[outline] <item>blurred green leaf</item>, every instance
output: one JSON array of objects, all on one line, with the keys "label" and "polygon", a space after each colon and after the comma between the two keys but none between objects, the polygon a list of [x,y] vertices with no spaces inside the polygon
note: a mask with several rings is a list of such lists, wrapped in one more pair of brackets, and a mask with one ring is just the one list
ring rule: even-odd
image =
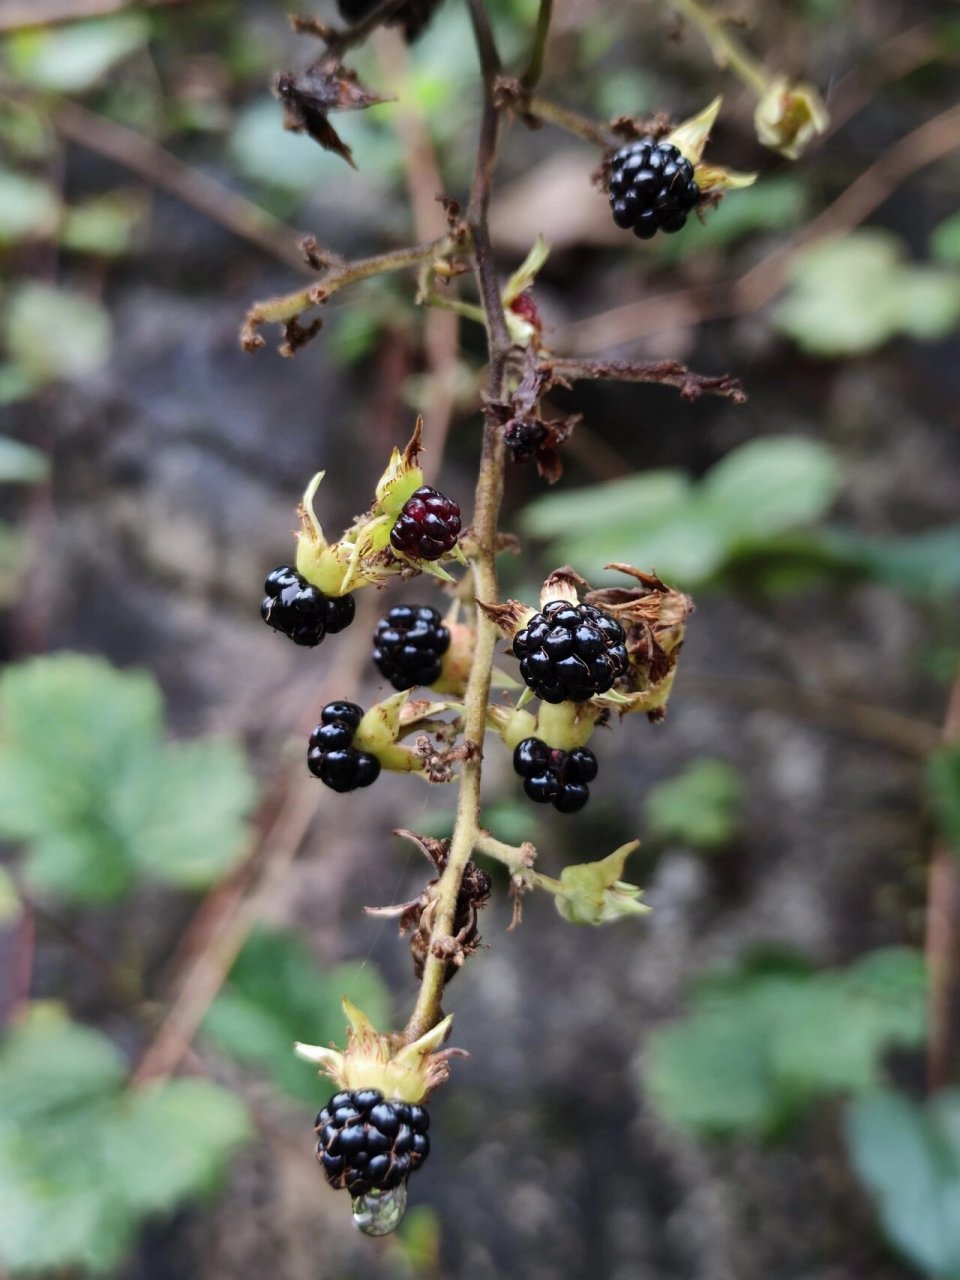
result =
[{"label": "blurred green leaf", "polygon": [[931,236],[929,245],[932,256],[942,261],[950,263],[960,263],[960,214],[953,214],[938,225]]},{"label": "blurred green leaf", "polygon": [[46,457],[39,451],[5,436],[0,436],[0,483],[15,483],[30,484],[37,483],[45,479],[48,473],[48,465]]},{"label": "blurred green leaf", "polygon": [[142,192],[131,189],[115,191],[70,207],[66,211],[60,239],[63,246],[73,251],[106,257],[121,256],[129,251],[137,227],[145,215],[146,203]]},{"label": "blurred green leaf", "polygon": [[16,33],[3,42],[2,49],[7,65],[12,73],[30,85],[63,93],[77,93],[94,87],[112,67],[144,46],[149,34],[149,23],[143,15],[123,14],[74,24],[57,29],[31,30]]},{"label": "blurred green leaf", "polygon": [[324,971],[301,937],[291,931],[263,929],[253,934],[236,961],[225,988],[212,1006],[202,1027],[224,1052],[268,1075],[277,1086],[296,1098],[313,1103],[323,1091],[323,1083],[318,1083],[315,1069],[295,1057],[291,1048],[296,1040],[318,1043],[344,1042],[344,1019],[340,1001],[344,995],[365,1012],[375,1025],[385,1025],[389,1012],[388,994],[376,971],[369,965],[349,962]]},{"label": "blurred green leaf", "polygon": [[944,1089],[922,1105],[886,1089],[856,1099],[847,1110],[845,1125],[847,1143],[855,1171],[876,1202],[882,1226],[891,1243],[924,1274],[937,1280],[958,1280],[960,1272],[960,1089]]},{"label": "blurred green leaf", "polygon": [[26,844],[25,875],[37,888],[80,901],[106,901],[125,893],[139,875],[191,888],[211,883],[243,854],[247,837],[244,819],[255,799],[255,785],[237,748],[217,741],[170,745],[161,741],[162,703],[155,681],[145,673],[121,672],[98,659],[66,654],[9,667],[0,682],[0,834]]},{"label": "blurred green leaf", "polygon": [[651,834],[660,840],[683,843],[705,850],[721,848],[730,843],[740,830],[743,787],[738,773],[722,760],[702,759],[691,763],[675,777],[655,786],[647,793],[644,803],[647,821]]},{"label": "blurred green leaf", "polygon": [[658,572],[664,579],[682,586],[701,585],[716,576],[730,559],[754,547],[763,547],[779,532],[817,520],[831,505],[840,484],[839,467],[829,450],[817,442],[793,435],[756,439],[732,451],[696,484],[676,470],[649,471],[627,479],[561,493],[548,493],[529,505],[522,519],[526,532],[548,539],[556,561],[573,563],[590,578],[598,577],[608,561],[621,560]]},{"label": "blurred green leaf", "polygon": [[47,182],[0,167],[0,245],[10,245],[25,239],[34,239],[52,236],[56,232],[60,214],[60,203],[55,192]]},{"label": "blurred green leaf", "polygon": [[113,1045],[102,1036],[67,1020],[61,1011],[36,1005],[28,1018],[0,1040],[0,1260],[17,1273],[79,1267],[99,1274],[114,1270],[125,1257],[145,1216],[170,1211],[183,1201],[207,1193],[219,1179],[230,1155],[251,1133],[243,1102],[208,1081],[182,1080],[135,1089],[124,1086],[125,1063]]},{"label": "blurred green leaf", "polygon": [[24,283],[11,291],[4,320],[4,335],[8,352],[36,388],[52,380],[82,377],[98,370],[109,358],[112,342],[112,325],[106,308],[95,300],[71,290],[35,283]]},{"label": "blurred green leaf", "polygon": [[960,273],[908,263],[904,242],[887,231],[873,228],[856,231],[843,237],[816,242],[797,256],[792,269],[790,290],[776,310],[776,323],[806,351],[821,356],[857,355],[877,348],[900,333],[922,339],[943,337],[960,324]]},{"label": "blurred green leaf", "polygon": [[758,973],[742,967],[703,981],[694,995],[691,1013],[683,1020],[654,1033],[648,1042],[644,1078],[653,1103],[668,1121],[705,1136],[724,1137],[739,1133],[770,1136],[794,1118],[818,1096],[861,1092],[881,1083],[883,1054],[893,1045],[918,1046],[923,1042],[925,1027],[925,981],[921,956],[912,951],[895,949],[871,953],[849,969],[805,976],[801,973]]},{"label": "blurred green leaf", "polygon": [[932,753],[927,762],[926,781],[928,798],[938,827],[956,855],[960,859],[960,746],[950,745]]},{"label": "blurred green leaf", "polygon": [[21,902],[12,878],[4,867],[0,866],[0,928],[19,917],[21,913]]}]

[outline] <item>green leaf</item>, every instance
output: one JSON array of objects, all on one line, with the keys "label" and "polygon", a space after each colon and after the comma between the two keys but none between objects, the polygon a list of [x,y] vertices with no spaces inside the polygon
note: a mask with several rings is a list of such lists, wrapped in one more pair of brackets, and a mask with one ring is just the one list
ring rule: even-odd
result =
[{"label": "green leaf", "polygon": [[186,1200],[207,1193],[221,1176],[229,1156],[251,1131],[242,1101],[208,1081],[184,1080],[132,1089],[124,1085],[125,1063],[111,1043],[99,1034],[68,1021],[61,1011],[35,1005],[26,1021],[0,1041],[0,1261],[16,1272],[79,1268],[99,1273],[114,1271],[130,1248],[141,1223],[149,1214],[171,1211]]},{"label": "green leaf", "polygon": [[34,386],[39,387],[50,381],[83,377],[98,370],[109,359],[112,343],[112,325],[106,308],[94,299],[68,289],[35,283],[25,283],[13,290],[9,298],[4,324],[4,334],[9,355],[22,369]]},{"label": "green leaf", "polygon": [[937,825],[956,856],[960,858],[960,746],[950,745],[933,752],[928,759],[926,777],[927,793]]},{"label": "green leaf", "polygon": [[930,240],[930,251],[935,258],[948,263],[960,263],[960,214],[953,214],[938,225],[932,234]]},{"label": "green leaf", "polygon": [[36,239],[52,236],[56,231],[59,219],[60,203],[54,191],[46,182],[4,169],[0,166],[0,245],[10,245],[25,239]]},{"label": "green leaf", "polygon": [[741,1133],[770,1137],[818,1097],[862,1092],[881,1084],[883,1056],[893,1045],[922,1045],[925,1031],[925,983],[921,956],[904,948],[871,953],[849,969],[815,974],[756,971],[746,966],[707,979],[698,987],[688,1018],[654,1033],[648,1044],[645,1082],[654,1103],[670,1122],[707,1136],[721,1137]]},{"label": "green leaf", "polygon": [[9,668],[0,682],[0,834],[26,844],[25,875],[38,889],[81,901],[110,901],[129,889],[138,874],[192,888],[212,882],[244,853],[247,837],[244,820],[254,800],[254,785],[237,748],[223,743],[166,744],[161,741],[162,703],[155,681],[145,673],[117,671],[102,660],[65,653]]},{"label": "green leaf", "polygon": [[960,325],[960,273],[909,264],[902,240],[881,229],[862,229],[843,237],[818,241],[796,256],[791,276],[791,289],[776,310],[776,323],[806,351],[823,356],[850,356],[873,350],[900,333],[927,340],[944,336]]},{"label": "green leaf", "polygon": [[32,86],[64,93],[77,93],[96,86],[112,67],[144,46],[149,34],[149,23],[143,15],[125,14],[66,26],[60,29],[33,30],[16,33],[5,41],[3,48],[7,65],[13,74]]},{"label": "green leaf", "polygon": [[143,220],[146,206],[142,193],[136,190],[119,190],[66,209],[60,239],[64,248],[77,252],[107,257],[121,256],[129,251],[137,225]]},{"label": "green leaf", "polygon": [[322,1044],[343,1038],[343,1015],[340,1000],[345,996],[364,1010],[378,1026],[388,1020],[388,995],[374,968],[355,962],[324,970],[301,938],[292,931],[261,929],[252,935],[235,963],[224,991],[217,997],[202,1027],[224,1052],[265,1074],[280,1088],[295,1098],[312,1102],[323,1089],[317,1082],[315,1070],[294,1057],[291,1047],[296,1040]]},{"label": "green leaf", "polygon": [[946,1089],[922,1106],[889,1090],[878,1091],[853,1101],[844,1120],[847,1144],[856,1173],[876,1201],[883,1229],[893,1245],[926,1275],[937,1280],[956,1280],[960,1273],[960,1097],[960,1090]]},{"label": "green leaf", "polygon": [[687,844],[706,850],[722,848],[730,843],[739,832],[743,789],[739,774],[722,760],[703,759],[693,762],[675,777],[652,788],[647,794],[644,802],[647,820],[652,834],[661,840]]},{"label": "green leaf", "polygon": [[39,451],[7,437],[0,435],[0,483],[17,483],[30,484],[37,483],[45,479],[49,469],[46,457]]}]

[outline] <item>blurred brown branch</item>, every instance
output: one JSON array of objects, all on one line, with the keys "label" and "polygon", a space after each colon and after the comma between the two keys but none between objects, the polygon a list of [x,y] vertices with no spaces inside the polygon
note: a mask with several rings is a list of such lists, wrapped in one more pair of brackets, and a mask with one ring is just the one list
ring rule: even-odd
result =
[{"label": "blurred brown branch", "polygon": [[[954,1078],[960,1044],[960,849],[953,848],[941,837],[934,842],[928,876],[925,950],[928,972],[928,1006],[927,1089],[933,1092],[949,1084]],[[960,670],[952,686],[943,732],[943,743],[957,747],[960,743]]]},{"label": "blurred brown branch", "polygon": [[194,4],[198,0],[6,0],[0,6],[0,34],[7,34],[22,30],[56,26],[135,10],[170,8]]}]

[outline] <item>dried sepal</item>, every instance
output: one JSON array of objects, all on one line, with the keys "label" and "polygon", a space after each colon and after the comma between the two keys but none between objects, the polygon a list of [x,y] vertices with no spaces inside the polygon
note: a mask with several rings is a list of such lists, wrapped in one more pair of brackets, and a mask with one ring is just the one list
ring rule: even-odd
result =
[{"label": "dried sepal", "polygon": [[276,78],[274,89],[284,108],[284,127],[292,132],[305,133],[326,150],[334,151],[356,169],[350,147],[342,140],[328,119],[328,112],[363,109],[388,101],[366,89],[359,80],[355,72],[344,67],[336,59],[326,59],[314,64],[301,73],[283,72]]},{"label": "dried sepal", "polygon": [[525,626],[535,614],[536,610],[522,602],[512,599],[500,604],[489,604],[477,599],[476,604],[481,611],[498,629],[504,637],[511,640],[516,633]]},{"label": "dried sepal", "polygon": [[643,890],[621,879],[626,858],[639,847],[639,841],[630,841],[600,861],[566,866],[558,879],[533,873],[535,884],[553,894],[558,913],[569,922],[577,924],[600,925],[628,916],[645,914],[651,909],[640,901]]},{"label": "dried sepal", "polygon": [[416,1041],[408,1044],[400,1034],[380,1034],[361,1010],[344,997],[342,1005],[348,1024],[346,1050],[297,1042],[294,1047],[296,1055],[313,1063],[342,1089],[355,1090],[365,1088],[379,1089],[385,1097],[412,1103],[420,1103],[449,1076],[449,1057],[463,1054],[462,1050],[440,1048],[449,1034],[453,1018],[450,1014]]},{"label": "dried sepal", "polygon": [[424,474],[418,463],[419,456],[422,451],[423,418],[419,414],[416,419],[412,435],[402,451],[394,447],[386,468],[377,484],[375,493],[376,511],[396,517],[410,497],[424,482]]},{"label": "dried sepal", "polygon": [[575,606],[580,603],[580,593],[583,588],[589,589],[589,583],[570,566],[566,564],[551,572],[542,585],[540,596],[541,609],[551,601],[564,600]]}]

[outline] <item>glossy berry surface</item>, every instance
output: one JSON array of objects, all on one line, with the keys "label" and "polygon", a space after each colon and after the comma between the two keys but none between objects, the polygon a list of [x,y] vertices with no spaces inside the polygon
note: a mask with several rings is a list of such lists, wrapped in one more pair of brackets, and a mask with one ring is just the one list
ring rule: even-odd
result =
[{"label": "glossy berry surface", "polygon": [[310,736],[307,760],[309,770],[330,788],[339,792],[347,792],[371,785],[381,773],[381,764],[375,755],[352,747],[354,736],[363,714],[362,708],[353,703],[341,701],[328,704],[321,711],[321,721]]},{"label": "glossy berry surface", "polygon": [[644,137],[619,149],[612,157],[609,184],[609,197],[614,220],[619,227],[632,230],[640,239],[650,239],[660,230],[671,233],[681,230],[700,196],[699,186],[694,179],[694,167],[673,144]]},{"label": "glossy berry surface", "polygon": [[593,606],[558,600],[547,603],[513,638],[513,651],[520,661],[520,671],[525,682],[538,697],[547,702],[582,701],[609,690],[616,679],[626,671],[628,663],[625,634],[619,622]]},{"label": "glossy berry surface", "polygon": [[594,753],[584,746],[568,752],[550,747],[540,739],[530,737],[519,743],[514,752],[514,769],[522,777],[525,793],[537,803],[550,803],[560,812],[571,813],[581,809],[589,799],[588,783],[597,776],[597,762]]},{"label": "glossy berry surface", "polygon": [[436,610],[427,606],[399,606],[392,609],[379,624],[374,639],[373,660],[383,676],[396,690],[401,691],[420,685],[432,685],[441,675],[442,659],[450,644],[450,633]]},{"label": "glossy berry surface", "polygon": [[424,1106],[384,1098],[378,1089],[363,1089],[336,1093],[316,1117],[317,1156],[332,1187],[346,1190],[355,1198],[373,1191],[387,1191],[398,1186],[423,1163],[429,1153],[429,1114]]},{"label": "glossy berry surface", "polygon": [[350,625],[355,615],[355,604],[353,596],[329,597],[310,584],[290,566],[280,566],[268,575],[264,584],[265,595],[261,603],[261,616],[268,625],[286,635],[298,645],[312,647],[320,643],[327,633],[337,633]]},{"label": "glossy berry surface", "polygon": [[504,433],[504,441],[510,452],[512,461],[517,464],[528,462],[535,456],[537,448],[547,439],[548,429],[540,422],[515,419],[509,424]]},{"label": "glossy berry surface", "polygon": [[406,502],[391,530],[390,538],[393,549],[412,559],[432,561],[438,559],[455,546],[461,529],[461,514],[458,504],[430,486],[421,486]]}]

